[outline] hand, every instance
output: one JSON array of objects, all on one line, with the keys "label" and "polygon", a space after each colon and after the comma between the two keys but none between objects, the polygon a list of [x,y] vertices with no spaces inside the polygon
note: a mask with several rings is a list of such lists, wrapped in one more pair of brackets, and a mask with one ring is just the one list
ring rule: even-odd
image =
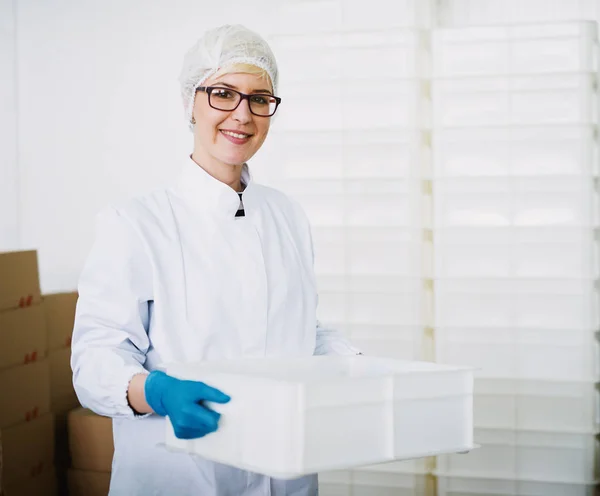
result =
[{"label": "hand", "polygon": [[146,379],[144,389],[147,402],[157,415],[168,416],[174,429],[175,436],[180,439],[190,439],[199,438],[217,430],[220,414],[203,405],[204,400],[219,403],[227,403],[231,398],[220,391],[201,382],[177,379],[168,375],[161,371],[152,371]]}]

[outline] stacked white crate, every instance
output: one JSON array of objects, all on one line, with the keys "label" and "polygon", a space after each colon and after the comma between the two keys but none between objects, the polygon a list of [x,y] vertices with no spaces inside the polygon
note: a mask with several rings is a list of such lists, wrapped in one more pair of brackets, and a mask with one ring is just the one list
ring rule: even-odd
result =
[{"label": "stacked white crate", "polygon": [[597,161],[596,24],[570,23],[437,30],[433,32],[434,190],[435,328],[438,361],[481,366],[476,384],[475,411],[476,438],[483,448],[468,454],[438,458],[439,496],[475,495],[580,496],[591,494],[597,473],[598,394],[595,387],[598,377],[598,344],[594,336],[598,326]]},{"label": "stacked white crate", "polygon": [[437,16],[440,26],[448,27],[515,24],[515,23],[552,22],[590,20],[600,21],[600,3],[596,0],[437,0]]},{"label": "stacked white crate", "polygon": [[[391,4],[384,0],[374,0],[366,10],[359,2],[344,0],[314,2],[286,1],[280,4],[278,32],[269,38],[280,66],[282,104],[271,130],[271,139],[280,167],[279,178],[271,174],[272,181],[301,203],[310,218],[315,250],[315,265],[319,294],[319,319],[322,325],[343,331],[366,354],[406,359],[423,359],[425,302],[423,284],[427,247],[422,196],[423,167],[431,153],[426,134],[430,105],[426,80],[430,58],[428,32],[418,29],[422,21],[431,19],[427,1],[404,0]],[[351,494],[424,496],[433,487],[426,475],[426,461],[419,460],[320,475],[320,494],[342,496]]]}]

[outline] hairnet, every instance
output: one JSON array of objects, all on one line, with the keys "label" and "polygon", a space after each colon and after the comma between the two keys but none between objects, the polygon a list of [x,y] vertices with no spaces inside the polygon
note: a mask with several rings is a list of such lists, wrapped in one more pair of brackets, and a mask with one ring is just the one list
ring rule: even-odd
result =
[{"label": "hairnet", "polygon": [[275,95],[278,79],[278,72],[275,58],[268,44],[264,39],[254,32],[241,25],[225,25],[220,27],[207,31],[185,55],[183,65],[179,79],[186,118],[191,130],[194,130],[191,121],[196,88],[222,68],[236,64],[249,64],[264,70],[270,77]]}]

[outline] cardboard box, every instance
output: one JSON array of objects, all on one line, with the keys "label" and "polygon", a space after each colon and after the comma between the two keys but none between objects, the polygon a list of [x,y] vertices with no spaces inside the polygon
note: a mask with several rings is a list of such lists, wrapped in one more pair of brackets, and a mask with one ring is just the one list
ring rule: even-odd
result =
[{"label": "cardboard box", "polygon": [[2,449],[3,476],[2,481],[5,487],[18,486],[29,478],[38,476],[47,470],[53,470],[54,454],[54,419],[50,413],[36,419],[9,427],[0,430],[0,442]]},{"label": "cardboard box", "polygon": [[71,466],[68,436],[68,431],[67,414],[55,414],[55,464],[57,467],[66,469]]},{"label": "cardboard box", "polygon": [[0,312],[0,369],[16,366],[43,359],[46,355],[47,337],[45,314],[42,305],[35,305],[27,308]]},{"label": "cardboard box", "polygon": [[0,428],[7,427],[39,417],[50,412],[50,392],[49,365],[47,359],[37,362],[0,371]]},{"label": "cardboard box", "polygon": [[40,474],[32,477],[29,477],[13,485],[6,487],[3,496],[58,496],[56,475],[53,467],[49,467]]},{"label": "cardboard box", "polygon": [[68,470],[69,492],[69,496],[107,496],[109,492],[110,482],[110,473],[87,471],[72,469]]},{"label": "cardboard box", "polygon": [[112,462],[114,450],[112,426],[112,419],[97,415],[88,409],[79,408],[70,412],[68,417],[69,439],[72,467],[77,469],[101,472],[110,472],[112,468]]},{"label": "cardboard box", "polygon": [[46,322],[48,334],[48,350],[51,351],[70,347],[75,315],[78,293],[74,292],[43,295],[43,305],[46,316]]},{"label": "cardboard box", "polygon": [[31,251],[20,251],[0,253],[0,311],[27,307],[41,302],[41,293],[39,280],[37,252],[33,250]]},{"label": "cardboard box", "polygon": [[50,383],[51,411],[57,415],[64,414],[80,405],[74,390],[73,383],[73,375],[70,363],[71,355],[71,351],[69,347],[61,350],[50,352],[47,359],[50,365]]}]

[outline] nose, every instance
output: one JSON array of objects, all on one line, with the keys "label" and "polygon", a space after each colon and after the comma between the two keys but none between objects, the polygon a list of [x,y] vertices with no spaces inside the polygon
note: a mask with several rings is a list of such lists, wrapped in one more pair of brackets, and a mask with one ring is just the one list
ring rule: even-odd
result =
[{"label": "nose", "polygon": [[252,119],[252,115],[249,108],[249,101],[246,99],[242,99],[242,100],[236,109],[232,113],[231,117],[235,120],[241,123],[249,123]]}]

